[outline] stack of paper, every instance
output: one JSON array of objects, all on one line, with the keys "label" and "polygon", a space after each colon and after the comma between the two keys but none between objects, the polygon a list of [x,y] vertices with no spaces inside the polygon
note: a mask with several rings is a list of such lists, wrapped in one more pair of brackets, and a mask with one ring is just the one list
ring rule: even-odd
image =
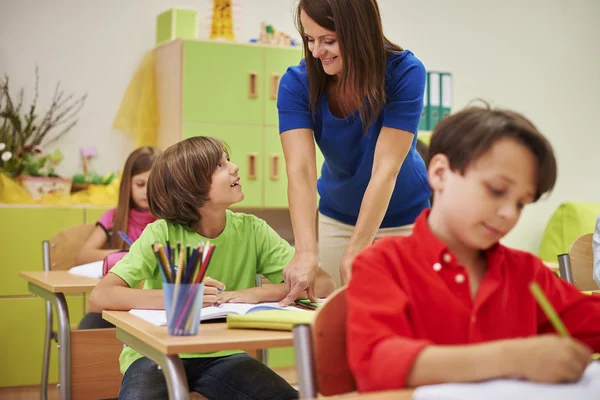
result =
[{"label": "stack of paper", "polygon": [[96,261],[90,263],[77,266],[71,268],[68,272],[72,274],[82,276],[99,279],[103,278],[102,269],[103,265],[103,261]]},{"label": "stack of paper", "polygon": [[600,362],[594,362],[589,365],[581,379],[577,383],[559,384],[545,384],[516,380],[494,380],[478,383],[452,384],[454,383],[425,386],[416,389],[413,395],[413,400],[503,400],[507,399],[516,400],[600,400]]}]

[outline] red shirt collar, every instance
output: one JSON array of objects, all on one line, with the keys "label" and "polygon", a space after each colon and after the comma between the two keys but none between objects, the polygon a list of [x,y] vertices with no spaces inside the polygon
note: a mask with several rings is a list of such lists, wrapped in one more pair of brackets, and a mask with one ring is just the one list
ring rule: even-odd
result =
[{"label": "red shirt collar", "polygon": [[[432,232],[428,224],[428,220],[431,210],[427,209],[422,211],[415,221],[412,237],[415,243],[415,248],[419,254],[423,257],[424,262],[430,265],[438,263],[443,267],[449,267],[458,266],[455,255],[450,251],[445,243]],[[497,265],[503,258],[503,246],[497,243],[485,251],[488,264],[488,273],[493,265]]]}]

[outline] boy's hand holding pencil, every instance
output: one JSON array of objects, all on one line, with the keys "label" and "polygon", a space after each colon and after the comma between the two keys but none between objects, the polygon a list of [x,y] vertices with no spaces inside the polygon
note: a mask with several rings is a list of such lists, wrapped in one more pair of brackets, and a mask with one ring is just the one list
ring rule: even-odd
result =
[{"label": "boy's hand holding pencil", "polygon": [[225,290],[225,286],[223,283],[209,277],[204,277],[204,288],[203,307],[211,306],[218,302],[219,298],[218,295]]}]

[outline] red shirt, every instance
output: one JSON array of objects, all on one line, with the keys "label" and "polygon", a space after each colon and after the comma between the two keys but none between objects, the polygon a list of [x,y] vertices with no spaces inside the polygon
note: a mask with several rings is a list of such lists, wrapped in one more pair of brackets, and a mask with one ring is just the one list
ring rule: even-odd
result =
[{"label": "red shirt", "polygon": [[405,385],[407,375],[417,355],[428,345],[462,345],[509,338],[526,337],[555,331],[527,288],[531,281],[537,281],[572,335],[599,352],[600,348],[600,296],[591,296],[580,293],[574,286],[559,278],[536,257],[528,253],[508,248],[498,244],[486,251],[488,269],[473,300],[470,295],[469,280],[466,270],[447,249],[446,245],[431,232],[427,222],[429,211],[425,211],[417,218],[412,236],[384,238],[357,256],[353,264],[351,281],[348,290],[348,307],[347,338],[349,363],[361,392],[401,388]]}]

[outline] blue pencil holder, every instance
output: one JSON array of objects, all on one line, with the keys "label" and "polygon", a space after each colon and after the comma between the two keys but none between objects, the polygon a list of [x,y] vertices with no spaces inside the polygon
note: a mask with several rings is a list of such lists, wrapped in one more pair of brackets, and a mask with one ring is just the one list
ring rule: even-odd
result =
[{"label": "blue pencil holder", "polygon": [[197,334],[200,326],[201,311],[203,302],[204,284],[181,284],[163,283],[163,288],[164,298],[167,320],[168,334],[175,336],[188,336]]}]

